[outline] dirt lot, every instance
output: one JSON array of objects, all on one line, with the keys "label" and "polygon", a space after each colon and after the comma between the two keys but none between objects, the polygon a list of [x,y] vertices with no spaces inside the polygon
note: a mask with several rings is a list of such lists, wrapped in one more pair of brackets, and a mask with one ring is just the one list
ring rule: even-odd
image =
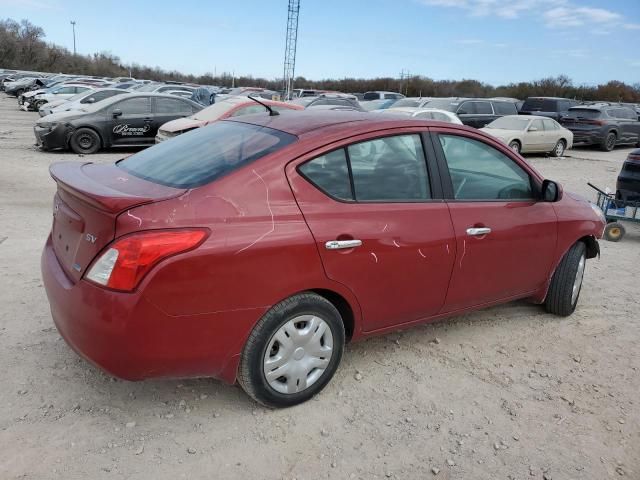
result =
[{"label": "dirt lot", "polygon": [[[69,153],[44,153],[35,149],[32,128],[38,114],[17,111],[16,99],[0,93],[0,361],[0,479],[161,479],[194,478],[317,479],[322,478],[473,479],[600,479],[621,477],[640,479],[640,355],[640,291],[637,280],[640,251],[640,228],[631,228],[622,243],[601,242],[602,259],[589,262],[579,307],[573,316],[563,320],[546,314],[541,307],[519,302],[349,346],[336,377],[315,400],[288,410],[272,411],[254,404],[240,389],[209,380],[128,382],[116,381],[80,360],[67,346],[53,327],[40,277],[39,256],[50,227],[54,185],[48,174],[49,163],[62,160],[87,161]],[[607,154],[579,148],[563,159],[529,158],[547,177],[563,182],[566,188],[591,197],[586,181],[613,188],[626,148]],[[109,162],[123,156],[121,151],[91,156],[92,161]]]}]

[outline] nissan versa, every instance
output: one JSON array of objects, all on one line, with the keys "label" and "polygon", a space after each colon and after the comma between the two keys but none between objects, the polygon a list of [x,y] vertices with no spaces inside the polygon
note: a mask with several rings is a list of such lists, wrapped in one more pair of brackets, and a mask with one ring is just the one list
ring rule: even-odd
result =
[{"label": "nissan versa", "polygon": [[329,112],[253,115],[224,120],[179,136],[112,164],[53,163],[50,172],[58,187],[53,202],[53,226],[42,255],[42,272],[54,322],[67,343],[83,357],[116,377],[133,380],[155,377],[215,377],[232,384],[237,381],[251,397],[268,406],[281,407],[301,403],[320,391],[335,374],[346,342],[517,299],[527,298],[559,316],[571,315],[578,301],[587,259],[597,256],[604,223],[601,210],[546,179],[500,141],[471,128],[438,122],[375,117],[361,112]]}]

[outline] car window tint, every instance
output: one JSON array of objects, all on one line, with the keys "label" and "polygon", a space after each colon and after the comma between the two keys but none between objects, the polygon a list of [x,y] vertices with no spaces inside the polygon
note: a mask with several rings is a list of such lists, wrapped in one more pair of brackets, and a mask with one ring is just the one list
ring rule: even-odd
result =
[{"label": "car window tint", "polygon": [[264,106],[256,105],[251,105],[239,109],[234,112],[231,116],[231,117],[235,117],[244,115],[260,113],[267,113],[267,111]]},{"label": "car window tint", "polygon": [[152,182],[177,188],[194,188],[208,183],[256,160],[279,150],[297,140],[295,136],[270,128],[237,122],[223,121],[183,134],[119,161],[116,165],[134,175]]},{"label": "car window tint", "polygon": [[493,114],[493,112],[492,107],[490,102],[471,102],[475,104],[475,109],[477,114]]},{"label": "car window tint", "polygon": [[455,200],[464,200],[533,199],[530,177],[526,172],[512,160],[498,150],[484,143],[465,137],[449,135],[439,135],[439,140],[442,147],[452,180]]},{"label": "car window tint", "polygon": [[149,97],[139,97],[125,100],[117,103],[112,106],[111,110],[120,109],[124,115],[131,114],[142,114],[151,112],[151,102]]},{"label": "car window tint", "polygon": [[550,119],[545,119],[544,121],[543,119],[544,129],[548,131],[556,130],[560,129],[559,128],[558,124],[554,121]]},{"label": "car window tint", "polygon": [[348,147],[348,152],[353,179],[355,199],[359,201],[412,201],[429,199],[430,195],[428,178],[424,153],[419,135],[399,135],[358,143]]},{"label": "car window tint", "polygon": [[349,177],[346,155],[344,149],[339,149],[316,158],[300,166],[299,171],[313,184],[330,196],[344,200],[351,200],[353,199]]},{"label": "car window tint", "polygon": [[191,105],[185,102],[178,99],[164,98],[156,98],[156,113],[161,114],[172,114],[181,115],[179,114],[189,115],[192,113],[192,109]]}]

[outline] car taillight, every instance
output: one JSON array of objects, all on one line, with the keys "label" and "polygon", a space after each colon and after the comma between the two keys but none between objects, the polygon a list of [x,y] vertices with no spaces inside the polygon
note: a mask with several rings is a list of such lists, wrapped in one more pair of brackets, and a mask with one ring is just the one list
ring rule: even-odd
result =
[{"label": "car taillight", "polygon": [[627,157],[626,161],[632,163],[636,164],[640,164],[640,154],[631,154]]},{"label": "car taillight", "polygon": [[133,290],[147,273],[160,261],[169,257],[195,248],[201,244],[208,234],[207,230],[193,229],[187,230],[177,230],[149,231],[132,234],[115,241],[96,259],[86,275],[87,280],[114,290],[127,291]]},{"label": "car taillight", "polygon": [[588,124],[593,125],[597,125],[601,126],[606,124],[606,121],[600,120],[585,120],[582,122]]}]

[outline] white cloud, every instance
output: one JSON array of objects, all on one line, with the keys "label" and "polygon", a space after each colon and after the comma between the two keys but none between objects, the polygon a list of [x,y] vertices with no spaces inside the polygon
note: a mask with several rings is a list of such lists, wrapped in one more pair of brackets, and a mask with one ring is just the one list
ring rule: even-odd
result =
[{"label": "white cloud", "polygon": [[640,23],[625,23],[625,18],[620,14],[614,11],[601,8],[586,7],[574,5],[570,0],[418,0],[422,5],[461,9],[466,11],[473,16],[492,16],[507,19],[516,19],[526,15],[539,16],[548,27],[559,28],[583,27],[588,26],[593,27],[592,33],[603,35],[610,33],[609,27],[622,27],[629,30],[640,30]]}]

